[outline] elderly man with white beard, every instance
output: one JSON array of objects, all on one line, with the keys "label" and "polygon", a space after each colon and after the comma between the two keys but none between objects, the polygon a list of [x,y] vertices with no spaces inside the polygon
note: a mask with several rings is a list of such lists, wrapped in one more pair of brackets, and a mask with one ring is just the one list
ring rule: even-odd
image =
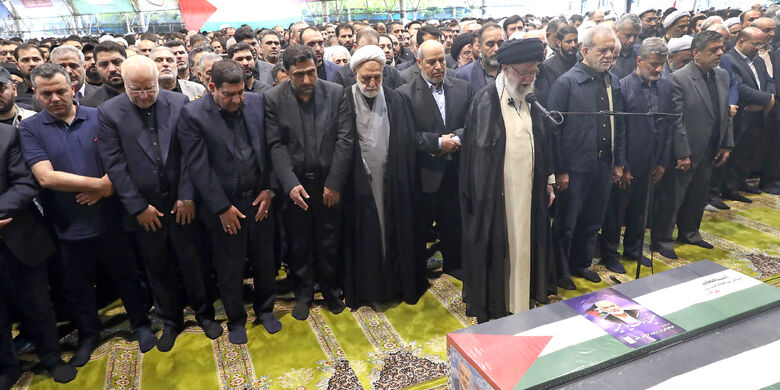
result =
[{"label": "elderly man with white beard", "polygon": [[163,46],[153,48],[149,56],[157,65],[159,72],[158,80],[160,88],[175,92],[183,93],[191,101],[197,99],[206,94],[206,91],[204,86],[194,82],[178,78],[178,71],[176,65],[176,59],[170,48]]},{"label": "elderly man with white beard", "polygon": [[475,95],[466,120],[460,166],[460,199],[462,226],[462,257],[464,265],[464,299],[467,305],[467,315],[476,316],[479,322],[527,310],[532,307],[531,300],[546,303],[550,294],[556,291],[551,248],[551,236],[548,209],[554,198],[551,153],[541,114],[537,107],[528,103],[526,99],[532,92],[538,64],[544,60],[544,44],[539,38],[510,40],[494,55],[502,68],[498,77]]},{"label": "elderly man with white beard", "polygon": [[356,84],[345,90],[355,123],[357,144],[353,150],[351,180],[345,190],[345,221],[351,221],[345,230],[347,235],[344,242],[349,243],[345,264],[344,296],[346,304],[351,307],[402,301],[414,305],[426,289],[425,264],[415,260],[412,193],[415,168],[415,131],[408,105],[398,92],[383,86],[382,73],[386,60],[383,50],[374,44],[359,47],[352,56],[349,64],[356,77]]}]

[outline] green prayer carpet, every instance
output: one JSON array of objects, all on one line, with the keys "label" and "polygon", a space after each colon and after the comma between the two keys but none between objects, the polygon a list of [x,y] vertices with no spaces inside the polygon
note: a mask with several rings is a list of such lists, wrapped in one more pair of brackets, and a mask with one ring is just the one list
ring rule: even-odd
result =
[{"label": "green prayer carpet", "polygon": [[[195,324],[191,314],[187,316],[189,327],[177,340],[172,352],[162,353],[155,349],[142,355],[130,335],[121,305],[117,303],[102,310],[101,315],[108,326],[102,343],[86,366],[80,368],[76,380],[64,385],[54,383],[46,373],[38,370],[26,371],[13,389],[42,390],[46,389],[177,390],[298,389],[431,389],[446,387],[446,333],[475,324],[474,319],[466,316],[461,297],[462,283],[446,274],[431,278],[431,287],[416,305],[399,304],[375,308],[365,307],[335,315],[320,307],[314,307],[308,320],[299,322],[291,317],[292,302],[279,300],[274,311],[284,325],[282,331],[270,336],[261,325],[253,324],[254,317],[249,304],[248,345],[230,345],[225,336],[210,341]],[[687,245],[676,245],[679,260],[670,260],[655,254],[653,272],[659,272],[704,259],[708,259],[776,286],[780,285],[780,198],[766,194],[752,197],[754,204],[727,202],[733,209],[714,213],[706,212],[701,230],[704,238],[716,246],[713,250]],[[559,294],[551,297],[554,302],[610,286],[614,275],[620,282],[633,280],[636,262],[624,261],[627,271],[625,275],[614,274],[598,264],[593,267],[602,277],[602,283],[591,283],[575,277],[576,291],[559,290]],[[35,357],[32,353],[22,356],[24,368],[34,367]],[[73,343],[73,334],[64,338],[65,345]],[[651,275],[651,269],[642,268],[641,276]],[[224,321],[224,312],[219,308],[218,317]],[[644,252],[649,255],[647,243]],[[156,330],[162,326],[156,321]],[[69,351],[63,357],[69,359]]]}]

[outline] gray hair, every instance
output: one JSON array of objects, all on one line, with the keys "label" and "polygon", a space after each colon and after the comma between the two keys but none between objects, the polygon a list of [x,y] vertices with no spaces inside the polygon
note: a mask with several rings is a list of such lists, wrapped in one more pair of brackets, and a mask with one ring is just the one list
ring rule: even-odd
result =
[{"label": "gray hair", "polygon": [[70,45],[61,45],[51,50],[50,57],[50,62],[54,63],[55,57],[59,58],[60,57],[69,54],[75,53],[79,61],[80,65],[84,65],[85,60],[84,55],[79,49],[74,46]]},{"label": "gray hair", "polygon": [[656,37],[652,37],[650,38],[646,38],[642,43],[640,47],[639,53],[639,57],[643,59],[647,59],[651,56],[657,55],[663,57],[661,58],[666,58],[669,53],[667,46],[662,38]]},{"label": "gray hair", "polygon": [[348,62],[352,56],[347,49],[343,46],[339,45],[336,45],[325,48],[323,54],[323,58],[328,61],[331,61],[332,56],[336,54],[342,54],[346,55]]},{"label": "gray hair", "polygon": [[212,52],[208,52],[201,56],[201,57],[198,62],[197,66],[198,70],[201,70],[206,61],[211,61],[215,62],[221,60],[222,58],[220,55]]},{"label": "gray hair", "polygon": [[716,25],[723,24],[723,20],[720,16],[714,15],[709,17],[708,17],[702,22],[701,27],[701,31],[706,30],[710,27],[714,25]]},{"label": "gray hair", "polygon": [[173,53],[171,49],[169,47],[165,46],[157,46],[151,50],[149,54],[149,58],[153,57],[151,56],[153,55],[160,51],[167,51],[171,53],[172,56],[173,54]]},{"label": "gray hair", "polygon": [[778,11],[780,11],[780,4],[775,3],[767,7],[766,11],[765,12],[765,16],[768,17],[772,18],[775,22],[776,23],[780,24],[780,18],[778,14]]},{"label": "gray hair", "polygon": [[641,22],[640,18],[636,14],[630,13],[626,13],[621,16],[616,26],[618,30],[622,29],[624,26],[629,25],[637,30],[641,30]]},{"label": "gray hair", "polygon": [[595,36],[600,35],[598,36],[607,35],[614,37],[614,33],[612,29],[606,26],[600,25],[596,25],[587,29],[584,34],[582,41],[582,47],[592,49],[594,44],[594,40]]},{"label": "gray hair", "polygon": [[64,76],[68,85],[71,85],[71,80],[68,73],[62,66],[52,63],[45,63],[35,67],[32,71],[30,75],[30,79],[32,83],[33,88],[37,88],[36,81],[37,78],[52,79],[58,74],[60,74]]}]

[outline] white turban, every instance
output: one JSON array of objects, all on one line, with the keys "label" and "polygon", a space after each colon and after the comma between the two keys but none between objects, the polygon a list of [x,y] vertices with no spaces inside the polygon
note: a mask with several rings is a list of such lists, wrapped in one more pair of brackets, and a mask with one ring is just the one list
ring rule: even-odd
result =
[{"label": "white turban", "polygon": [[673,38],[669,40],[667,46],[669,53],[676,53],[681,51],[690,50],[692,41],[692,37],[688,35],[683,36],[678,38]]},{"label": "white turban", "polygon": [[683,17],[690,17],[690,13],[687,11],[681,10],[677,10],[668,15],[664,20],[663,23],[664,28],[667,29],[671,27],[677,20]]},{"label": "white turban", "polygon": [[740,21],[738,17],[731,17],[733,18],[726,19],[724,22],[725,27],[728,28],[736,24],[740,24]]},{"label": "white turban", "polygon": [[109,41],[116,42],[116,38],[112,36],[108,35],[104,35],[100,37],[98,41],[100,43],[107,41]]},{"label": "white turban", "polygon": [[368,61],[375,61],[379,62],[383,67],[386,62],[386,58],[384,53],[382,49],[375,45],[367,45],[358,49],[353,53],[349,63],[350,67],[353,72],[360,66],[364,63]]}]

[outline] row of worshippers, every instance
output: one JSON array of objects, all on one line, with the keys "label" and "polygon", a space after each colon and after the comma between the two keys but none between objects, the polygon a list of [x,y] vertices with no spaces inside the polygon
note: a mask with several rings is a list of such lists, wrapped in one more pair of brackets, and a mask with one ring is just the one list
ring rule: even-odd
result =
[{"label": "row of worshippers", "polygon": [[[228,311],[229,339],[245,343],[245,314],[235,280],[243,276],[243,257],[250,257],[255,283],[254,309],[270,333],[281,327],[268,309],[277,264],[269,259],[276,211],[288,236],[290,274],[296,285],[296,318],[307,317],[316,274],[328,307],[340,312],[340,286],[349,306],[392,300],[415,301],[424,290],[425,245],[433,220],[439,226],[446,271],[463,278],[469,312],[482,320],[529,308],[531,298],[541,302],[571,274],[593,279],[589,266],[601,222],[597,210],[588,210],[593,192],[615,179],[620,189],[637,188],[639,169],[617,171],[632,165],[630,124],[616,118],[594,117],[590,129],[600,126],[599,139],[578,139],[588,127],[566,122],[562,128],[542,124],[539,110],[524,103],[547,46],[531,39],[505,44],[502,28],[490,23],[481,27],[477,39],[488,52],[477,64],[502,71],[462,81],[447,75],[445,49],[435,38],[419,41],[415,76],[395,93],[386,83],[387,57],[371,28],[358,37],[353,73],[345,95],[332,84],[319,81],[321,44],[289,47],[281,57],[299,58],[282,64],[290,80],[258,97],[248,93],[243,101],[236,96],[258,81],[256,66],[213,60],[206,73],[209,92],[192,104],[163,90],[164,61],[140,57],[123,66],[127,52],[119,42],[102,42],[92,51],[103,86],[77,107],[54,91],[35,91],[35,101],[44,108],[35,126],[22,124],[23,155],[43,189],[38,199],[57,235],[63,271],[92,269],[117,247],[127,256],[139,249],[155,304],[166,324],[159,340],[148,328],[149,297],[144,298],[133,270],[112,268],[111,276],[128,309],[142,349],[170,350],[181,327],[179,297],[166,290],[178,276],[163,260],[173,253],[184,270],[189,303],[208,337],[218,337],[223,331],[214,321],[205,275],[207,265],[214,261],[222,300],[234,303]],[[81,309],[69,313],[82,336],[72,365],[85,364],[99,333],[92,287],[93,273],[61,282]],[[596,79],[614,64],[610,56],[620,42],[600,27],[587,28],[578,63],[569,78]],[[52,160],[73,157],[61,154],[63,142],[88,148],[100,156],[88,161],[65,161],[65,172],[78,171],[84,176],[58,175]],[[580,98],[557,103],[552,96],[568,95],[565,76],[555,79],[547,105],[560,111],[600,112],[602,106],[577,108]],[[612,86],[585,100],[618,109],[631,85]],[[40,70],[46,80],[85,82],[83,73],[54,56],[51,61],[62,64],[68,77],[48,66]],[[651,58],[665,60],[657,41],[649,40],[645,73],[640,65],[631,76],[650,85],[654,74]],[[671,204],[697,201],[693,195],[679,196],[677,181],[700,179],[701,173],[675,179]],[[549,232],[548,206],[557,185],[556,226]],[[698,162],[710,149],[688,144],[690,159]],[[57,127],[60,140],[40,136],[40,128]],[[63,366],[49,358],[55,378],[67,379]],[[262,189],[272,181],[283,194],[270,209],[275,194]],[[727,135],[716,152],[720,162],[727,160]],[[136,116],[135,133],[121,134],[130,117]],[[83,118],[91,96],[100,108]],[[677,164],[681,174],[691,172],[684,157]],[[483,95],[482,104],[469,104],[477,90]],[[350,120],[345,112],[354,113],[352,139],[348,140]],[[673,226],[676,212],[668,212],[665,226]],[[653,166],[653,177],[672,179]],[[688,107],[700,115],[706,102]],[[32,137],[39,145],[30,152],[25,148]],[[34,257],[48,258],[45,244]],[[693,233],[682,241],[700,244]],[[665,142],[678,146],[676,132]],[[500,132],[501,126],[517,129],[512,134]],[[708,63],[706,57],[698,65],[704,74]],[[588,141],[596,151],[590,164]],[[693,45],[692,57],[706,51]],[[130,154],[140,164],[134,174]],[[505,99],[514,111],[495,103]],[[335,259],[341,255],[345,260],[343,270]],[[528,234],[543,238],[529,244]],[[711,70],[719,83],[723,72]],[[464,230],[461,238],[459,216],[461,210]],[[60,236],[74,227],[75,236]],[[77,127],[91,129],[74,136]],[[526,168],[507,171],[503,165]],[[662,124],[643,123],[654,130]],[[716,126],[728,126],[728,116]],[[46,142],[60,145],[48,150]],[[487,80],[478,90],[472,85]],[[638,112],[654,111],[648,105]]]}]

